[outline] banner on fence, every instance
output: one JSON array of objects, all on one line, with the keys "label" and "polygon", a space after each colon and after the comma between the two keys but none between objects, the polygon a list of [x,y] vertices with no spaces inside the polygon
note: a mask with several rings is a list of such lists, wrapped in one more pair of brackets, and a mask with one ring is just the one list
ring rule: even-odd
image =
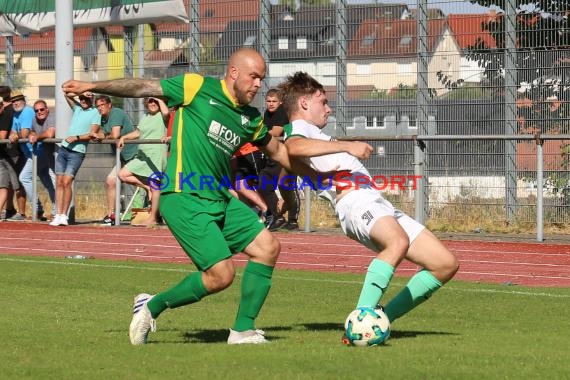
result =
[{"label": "banner on fence", "polygon": [[[81,1],[73,1],[73,26],[95,27],[113,25],[131,26],[140,24],[158,22],[189,22],[183,0],[85,0]],[[24,34],[34,32],[39,32],[55,28],[56,17],[55,12],[56,0],[0,0],[0,34],[4,36],[14,34]]]}]

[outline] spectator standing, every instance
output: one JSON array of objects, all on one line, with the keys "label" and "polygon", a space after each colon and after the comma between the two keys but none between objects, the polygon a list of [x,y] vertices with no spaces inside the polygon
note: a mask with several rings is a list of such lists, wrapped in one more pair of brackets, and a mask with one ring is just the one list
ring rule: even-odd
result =
[{"label": "spectator standing", "polygon": [[66,100],[73,112],[69,127],[59,149],[57,156],[55,165],[56,183],[56,202],[57,208],[56,215],[50,223],[50,225],[55,226],[68,225],[68,214],[73,192],[73,182],[82,164],[85,157],[87,144],[90,139],[90,131],[99,129],[101,121],[101,117],[97,109],[93,107],[93,96],[90,92],[78,96],[78,101],[75,100],[73,96],[66,95]]},{"label": "spectator standing", "polygon": [[[272,184],[261,189],[262,194],[268,205],[268,215],[266,223],[267,227],[271,232],[281,228],[289,230],[299,230],[298,217],[300,205],[300,199],[297,187],[296,177],[291,175],[276,162],[268,158],[260,175],[267,178],[266,183]],[[265,100],[266,108],[264,115],[264,121],[270,134],[282,140],[284,126],[290,122],[282,105],[279,91],[273,87],[267,92]],[[275,192],[274,182],[278,184],[279,192],[283,200],[283,211],[280,211],[278,205],[278,198]],[[287,212],[287,221],[283,216],[283,212]]]},{"label": "spectator standing", "polygon": [[[55,143],[44,143],[43,140],[47,138],[54,138],[56,129],[55,126],[55,115],[51,113],[45,101],[41,99],[34,102],[33,107],[35,114],[32,125],[32,129],[28,135],[29,142],[31,143],[37,157],[37,175],[48,193],[52,206],[51,216],[55,218],[56,212],[55,185]],[[31,201],[32,189],[32,183],[25,184],[22,177],[28,180],[32,179],[32,169],[30,165],[30,173],[23,176],[24,170],[20,176],[27,193],[29,202]],[[39,218],[43,217],[44,213],[43,207],[39,199],[37,202],[38,206],[37,213]],[[28,188],[30,188],[30,193],[28,194]]]},{"label": "spectator standing", "polygon": [[[0,147],[0,209],[3,213],[0,219],[1,221],[14,215],[16,212],[14,208],[12,199],[14,194],[14,190],[18,190],[20,186],[13,158],[15,154],[17,160],[19,150],[14,144],[2,144]],[[11,130],[13,114],[9,110],[2,97],[0,97],[0,139],[7,139]]]},{"label": "spectator standing", "polygon": [[[119,177],[123,182],[144,188],[147,193],[151,207],[149,217],[142,223],[147,226],[152,226],[157,223],[160,194],[160,183],[149,183],[153,178],[153,173],[163,173],[166,166],[167,153],[168,147],[164,144],[140,144],[135,158],[128,162],[119,172]],[[118,148],[125,148],[125,140],[140,139],[155,139],[162,140],[166,135],[166,126],[170,117],[170,110],[162,99],[151,97],[145,99],[144,102],[147,112],[141,119],[138,126],[135,130],[120,137],[117,143]]]},{"label": "spectator standing", "polygon": [[[134,131],[134,128],[128,115],[121,109],[113,106],[110,97],[106,95],[100,95],[95,98],[95,104],[101,116],[101,123],[100,128],[91,132],[91,138],[96,141],[100,141],[104,139],[117,139]],[[116,217],[120,217],[120,210],[118,210],[118,215],[115,214],[116,181],[118,173],[123,166],[135,157],[138,150],[138,144],[126,144],[120,154],[120,168],[116,165],[112,168],[106,178],[106,183],[107,213],[103,219],[101,224],[108,225],[114,225]],[[110,145],[114,154],[116,151],[116,144]]]},{"label": "spectator standing", "polygon": [[[9,139],[12,143],[16,143],[20,139],[27,139],[29,134],[32,129],[33,123],[35,116],[33,108],[26,104],[26,99],[22,92],[18,90],[12,90],[10,97],[10,101],[14,110],[12,128]],[[31,198],[32,194],[31,178],[32,174],[32,151],[33,147],[31,143],[18,144],[24,158],[22,166],[18,165],[19,172],[18,173],[21,185],[20,189],[16,193],[19,212],[10,218],[10,220],[20,221],[26,219],[25,211],[26,205],[26,197]],[[38,219],[45,220],[44,213],[40,214],[41,206],[37,203]]]},{"label": "spectator standing", "polygon": [[[2,139],[9,139],[13,122],[13,108],[9,100],[12,89],[8,86],[0,86],[0,96],[3,102],[2,113],[0,113],[0,135]],[[0,156],[5,157],[7,163],[10,163],[16,174],[16,179],[25,161],[18,143],[10,143],[0,146]],[[8,191],[5,207],[2,211],[2,219],[9,219],[18,212],[22,215],[25,214],[25,195],[23,198],[22,202],[17,202],[18,210],[17,212],[14,203],[14,198],[15,190],[21,188],[18,180],[18,185],[14,188],[10,187],[7,191]]]}]

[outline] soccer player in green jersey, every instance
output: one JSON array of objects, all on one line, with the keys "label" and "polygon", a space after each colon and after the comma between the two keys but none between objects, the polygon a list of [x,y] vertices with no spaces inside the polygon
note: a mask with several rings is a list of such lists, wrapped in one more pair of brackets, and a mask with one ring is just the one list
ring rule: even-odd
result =
[{"label": "soccer player in green jersey", "polygon": [[[129,79],[89,82],[70,80],[62,85],[64,92],[79,94],[88,91],[123,97],[164,97],[170,107],[177,106],[171,142],[171,151],[164,178],[160,206],[160,211],[171,231],[198,269],[173,287],[154,295],[143,293],[135,297],[134,313],[130,328],[131,343],[135,345],[146,343],[149,332],[156,329],[155,319],[168,308],[175,308],[194,303],[206,296],[220,291],[231,285],[235,276],[235,269],[231,258],[234,253],[242,252],[249,256],[241,284],[241,296],[236,318],[228,338],[228,344],[266,343],[264,332],[255,328],[255,321],[270,290],[273,270],[280,251],[280,242],[267,231],[254,213],[244,204],[231,195],[227,188],[231,185],[230,158],[237,149],[246,142],[253,142],[272,158],[287,168],[291,168],[285,146],[267,132],[260,111],[248,105],[255,97],[265,76],[266,64],[261,55],[253,49],[243,48],[234,52],[229,59],[225,76],[222,80],[191,73],[161,80]],[[292,171],[300,172],[295,166]]]}]

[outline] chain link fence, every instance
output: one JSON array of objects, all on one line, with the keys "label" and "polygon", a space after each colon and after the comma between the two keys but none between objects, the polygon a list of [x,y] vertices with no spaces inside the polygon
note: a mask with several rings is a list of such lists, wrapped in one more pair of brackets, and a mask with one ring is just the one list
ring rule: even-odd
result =
[{"label": "chain link fence", "polygon": [[[570,195],[568,172],[568,79],[570,56],[566,7],[559,1],[530,5],[514,0],[504,2],[504,9],[484,1],[427,1],[393,4],[374,2],[367,4],[345,1],[206,1],[183,1],[190,23],[157,23],[126,27],[115,25],[74,29],[74,77],[79,80],[107,80],[126,76],[160,78],[192,71],[222,77],[228,57],[238,47],[249,46],[259,50],[269,63],[263,91],[253,104],[263,109],[263,93],[297,70],[306,71],[324,84],[334,112],[325,131],[338,138],[367,140],[374,145],[375,155],[366,163],[373,175],[420,175],[425,181],[422,190],[396,189],[385,193],[400,207],[436,229],[530,230],[536,227],[538,188],[543,187],[544,204],[540,205],[546,226],[563,229],[568,219]],[[55,31],[0,38],[5,53],[0,52],[0,63],[5,69],[4,82],[24,91],[30,102],[43,97],[53,109],[55,102]],[[105,146],[92,146],[80,175],[79,193],[92,194],[95,183],[102,183],[113,159]],[[131,99],[114,99],[115,105],[124,108],[136,123],[142,114],[142,103]],[[516,135],[538,135],[560,136],[556,139],[516,139]],[[497,135],[498,139],[469,139],[464,137]],[[544,161],[539,165],[536,160],[539,145]]]}]

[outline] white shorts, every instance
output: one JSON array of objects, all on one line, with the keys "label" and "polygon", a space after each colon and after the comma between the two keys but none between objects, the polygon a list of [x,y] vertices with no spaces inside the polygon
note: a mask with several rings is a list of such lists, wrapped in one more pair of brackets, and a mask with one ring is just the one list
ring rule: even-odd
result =
[{"label": "white shorts", "polygon": [[426,226],[421,224],[401,211],[394,208],[392,204],[386,200],[375,190],[353,190],[344,196],[337,202],[336,209],[336,214],[340,221],[341,227],[345,234],[352,239],[357,241],[376,252],[380,250],[370,238],[370,232],[376,221],[385,216],[394,216],[408,236],[410,245]]}]

